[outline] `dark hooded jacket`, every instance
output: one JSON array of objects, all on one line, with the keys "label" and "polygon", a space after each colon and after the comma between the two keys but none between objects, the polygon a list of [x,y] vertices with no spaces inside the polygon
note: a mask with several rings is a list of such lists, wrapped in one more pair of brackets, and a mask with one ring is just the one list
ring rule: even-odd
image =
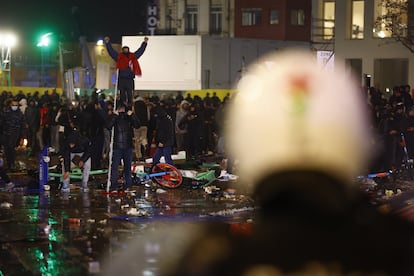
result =
[{"label": "dark hooded jacket", "polygon": [[135,115],[133,113],[130,117],[127,113],[123,112],[118,115],[113,114],[107,118],[105,125],[110,130],[114,127],[114,134],[113,149],[124,149],[133,148],[133,128],[140,128],[140,123]]},{"label": "dark hooded jacket", "polygon": [[170,115],[168,115],[164,108],[163,108],[159,106],[157,107],[156,107],[153,113],[155,118],[156,118],[156,131],[155,140],[156,144],[163,143],[164,147],[173,146],[174,144],[175,130],[173,121]]},{"label": "dark hooded jacket", "polygon": [[[86,162],[91,156],[91,143],[88,138],[87,138],[83,136],[77,131],[72,131],[68,136],[63,152],[64,161],[64,165],[65,171],[69,171],[70,169],[70,165],[71,161],[70,156],[71,153],[83,153],[80,158],[81,161]],[[76,145],[72,148],[68,145],[72,143]]]},{"label": "dark hooded jacket", "polygon": [[24,126],[24,116],[22,112],[18,108],[15,112],[9,108],[2,114],[0,121],[2,132],[4,136],[9,137],[18,137],[21,133],[22,130]]}]

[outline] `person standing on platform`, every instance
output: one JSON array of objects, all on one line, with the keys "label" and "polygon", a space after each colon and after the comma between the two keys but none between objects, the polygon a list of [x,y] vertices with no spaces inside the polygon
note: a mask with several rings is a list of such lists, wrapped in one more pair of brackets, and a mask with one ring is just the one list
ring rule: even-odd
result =
[{"label": "person standing on platform", "polygon": [[146,36],[139,49],[132,54],[128,46],[123,46],[121,52],[117,53],[113,48],[110,42],[110,39],[107,35],[104,39],[105,46],[109,54],[113,59],[116,63],[116,67],[119,71],[118,78],[118,89],[120,92],[120,99],[122,103],[130,107],[132,106],[132,94],[134,90],[134,80],[135,76],[141,76],[142,74],[140,66],[138,60],[143,54],[147,46],[148,39]]}]

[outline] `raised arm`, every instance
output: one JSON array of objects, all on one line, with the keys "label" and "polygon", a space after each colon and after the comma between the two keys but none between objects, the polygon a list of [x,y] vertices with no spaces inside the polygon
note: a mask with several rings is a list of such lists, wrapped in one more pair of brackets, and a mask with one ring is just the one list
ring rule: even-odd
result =
[{"label": "raised arm", "polygon": [[113,60],[117,61],[118,57],[118,53],[114,50],[110,42],[110,39],[107,35],[104,39],[104,42],[109,55],[111,56]]},{"label": "raised arm", "polygon": [[143,42],[141,44],[140,48],[136,51],[134,52],[135,56],[137,59],[142,56],[146,49],[148,40],[148,37],[145,37]]}]

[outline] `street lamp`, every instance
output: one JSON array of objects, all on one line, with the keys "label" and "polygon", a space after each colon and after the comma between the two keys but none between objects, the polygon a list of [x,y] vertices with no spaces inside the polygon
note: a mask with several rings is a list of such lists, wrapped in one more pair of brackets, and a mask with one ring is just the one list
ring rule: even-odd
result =
[{"label": "street lamp", "polygon": [[41,67],[40,86],[41,86],[45,85],[45,81],[44,77],[45,73],[44,71],[45,67],[44,60],[44,51],[48,48],[51,43],[51,39],[49,38],[54,34],[50,32],[49,33],[43,34],[40,38],[37,44],[37,47],[40,47],[41,53]]},{"label": "street lamp", "polygon": [[7,86],[11,86],[11,50],[17,43],[17,39],[15,35],[11,33],[0,33],[0,46],[1,50],[0,65],[0,84],[3,86],[5,83]]}]

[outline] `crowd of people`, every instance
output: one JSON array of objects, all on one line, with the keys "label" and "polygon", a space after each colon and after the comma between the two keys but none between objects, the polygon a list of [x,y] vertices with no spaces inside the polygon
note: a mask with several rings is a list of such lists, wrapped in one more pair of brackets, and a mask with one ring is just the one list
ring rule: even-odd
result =
[{"label": "crowd of people", "polygon": [[[8,171],[16,169],[15,165],[16,147],[22,143],[23,139],[27,139],[28,155],[36,155],[44,146],[48,146],[51,153],[62,155],[68,143],[68,138],[75,129],[81,135],[91,141],[90,155],[91,159],[91,169],[101,169],[108,157],[110,142],[110,130],[106,121],[110,115],[114,113],[114,100],[109,94],[93,92],[90,96],[86,93],[76,97],[74,101],[69,101],[53,90],[50,94],[47,90],[41,96],[37,91],[33,94],[20,92],[16,96],[9,92],[3,91],[0,96],[1,113],[0,122],[2,133],[2,143]],[[142,161],[155,153],[151,151],[151,144],[158,140],[165,129],[160,120],[161,116],[167,116],[172,122],[171,136],[167,143],[171,148],[171,153],[183,150],[187,152],[187,158],[198,158],[206,154],[222,153],[222,149],[216,149],[221,133],[224,104],[228,99],[229,95],[222,101],[214,92],[211,97],[209,93],[203,98],[187,94],[185,98],[179,91],[177,95],[146,96],[141,97],[138,93],[134,93],[133,106],[127,106],[133,113],[139,124],[133,131],[133,147],[132,159],[136,161]]]},{"label": "crowd of people", "polygon": [[[0,125],[2,132],[1,142],[8,170],[15,170],[16,147],[20,145],[23,139],[27,139],[28,155],[35,155],[47,144],[52,153],[62,154],[69,135],[74,129],[93,142],[91,149],[91,169],[101,168],[108,157],[110,141],[110,131],[105,125],[106,117],[113,113],[114,99],[104,93],[77,96],[74,101],[69,101],[54,90],[50,92],[46,91],[41,96],[39,92],[25,94],[21,92],[13,96],[11,92],[3,91],[0,96],[0,104],[1,110]],[[184,96],[178,91],[177,95],[141,96],[135,92],[133,99],[132,110],[139,123],[139,127],[133,130],[133,147],[132,160],[141,161],[152,156],[151,143],[155,143],[157,136],[165,132],[165,128],[157,116],[168,116],[173,122],[172,136],[168,143],[172,152],[167,152],[166,156],[179,151],[186,151],[188,159],[196,159],[204,155],[214,153],[222,157],[224,151],[221,139],[224,120],[224,107],[230,96],[228,95],[222,100],[214,93],[203,98],[189,94]],[[372,86],[368,90],[368,94],[372,117],[373,126],[377,133],[378,156],[371,170],[382,171],[400,167],[403,159],[404,149],[401,145],[403,138],[406,142],[409,158],[414,160],[414,103],[409,85],[402,85],[392,88],[392,95],[388,98],[378,89]],[[168,157],[168,163],[172,162]]]},{"label": "crowd of people", "polygon": [[[391,170],[397,170],[401,167],[403,159],[414,159],[414,102],[411,93],[411,87],[407,84],[393,87],[391,96],[387,99],[381,91],[374,87],[370,87],[368,93],[372,116],[373,127],[377,134],[377,138],[375,142],[379,153],[376,157],[372,170],[377,172]],[[406,153],[404,147],[406,147]]]}]

